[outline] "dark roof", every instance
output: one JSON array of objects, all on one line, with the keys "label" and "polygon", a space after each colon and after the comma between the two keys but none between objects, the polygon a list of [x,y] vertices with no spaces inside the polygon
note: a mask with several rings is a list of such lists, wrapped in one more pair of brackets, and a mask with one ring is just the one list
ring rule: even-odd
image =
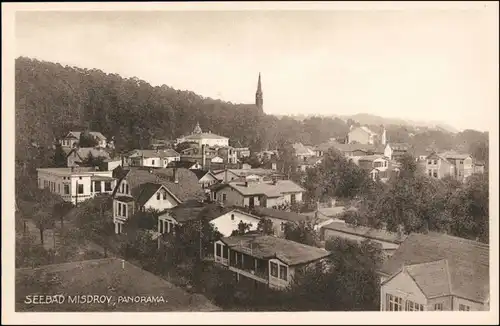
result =
[{"label": "dark roof", "polygon": [[[233,250],[245,253],[257,258],[266,259],[277,258],[290,266],[308,263],[321,259],[330,255],[330,252],[322,248],[310,246],[289,240],[272,236],[250,234],[252,235],[246,235],[227,237],[220,239]],[[250,254],[249,250],[250,246],[252,248]]]},{"label": "dark roof", "polygon": [[205,175],[209,173],[212,174],[213,177],[216,178],[211,171],[202,170],[198,169],[192,169],[191,171],[195,174],[198,179],[199,180],[205,176]]},{"label": "dark roof", "polygon": [[347,223],[333,222],[324,226],[322,228],[333,230],[340,232],[361,236],[370,239],[388,242],[399,244],[405,240],[407,235],[400,235],[397,233],[379,229],[371,228],[364,226],[354,226]]},{"label": "dark roof", "polygon": [[[58,311],[62,312],[79,311],[204,311],[219,311],[222,310],[200,294],[191,294],[159,277],[128,262],[115,258],[108,258],[42,266],[34,269],[30,268],[16,270],[16,311]],[[75,304],[66,302],[60,305],[29,305],[24,303],[26,295],[32,295],[34,290],[30,281],[33,277],[44,286],[50,285],[52,293],[63,293],[70,296],[86,294],[114,296],[115,300],[119,296],[140,296],[163,297],[166,303],[134,303],[110,305],[104,304]],[[55,283],[49,281],[55,277],[59,281]]]},{"label": "dark roof", "polygon": [[384,146],[378,146],[367,144],[360,144],[354,143],[348,144],[344,144],[336,142],[327,142],[316,146],[316,150],[327,151],[332,148],[334,148],[342,152],[365,151],[363,152],[384,153]]},{"label": "dark roof", "polygon": [[415,281],[419,286],[422,291],[428,298],[441,296],[452,295],[450,273],[447,260],[440,260],[426,263],[405,266],[405,270]]},{"label": "dark roof", "polygon": [[[479,242],[437,233],[419,234],[414,233],[409,235],[396,251],[385,263],[381,269],[381,272],[387,275],[392,275],[396,273],[401,269],[403,265],[412,265],[435,262],[442,260],[446,260],[448,265],[450,278],[451,292],[455,295],[469,299],[474,301],[483,302],[489,298],[489,246]],[[420,283],[424,282],[429,282],[435,275],[430,272],[434,269],[422,269],[422,268],[417,271],[420,276],[416,280],[421,279]]]},{"label": "dark roof", "polygon": [[252,213],[259,216],[264,217],[268,217],[285,220],[293,222],[307,221],[310,217],[293,212],[289,212],[281,210],[256,206],[258,207],[254,207]]},{"label": "dark roof", "polygon": [[227,207],[223,207],[215,203],[208,204],[198,203],[193,203],[191,204],[182,204],[173,208],[169,210],[170,214],[175,218],[175,220],[182,223],[191,220],[195,220],[201,218],[205,219],[210,220],[214,219],[234,209]]},{"label": "dark roof", "polygon": [[197,162],[187,161],[173,161],[168,164],[168,167],[174,168],[173,167],[189,169],[190,168],[194,165],[198,163]]},{"label": "dark roof", "polygon": [[232,182],[224,184],[224,186],[229,186],[244,196],[253,195],[264,195],[271,198],[279,197],[286,193],[290,193],[305,192],[305,190],[294,182],[290,180],[278,180],[275,184],[271,181],[253,182],[249,182],[247,187],[244,182],[238,181]]},{"label": "dark roof", "polygon": [[175,168],[147,169],[149,168],[129,168],[123,172],[118,172],[119,174],[124,175],[117,184],[116,191],[122,179],[125,178],[131,189],[137,188],[140,184],[149,183],[162,184],[177,198],[182,201],[193,199],[205,199],[205,194],[201,187],[195,174],[191,171],[187,169],[177,168],[178,183],[174,183],[173,175]]},{"label": "dark roof", "polygon": [[145,150],[137,149],[131,151],[126,155],[128,156],[132,156],[130,155],[138,154],[135,156],[139,157],[143,156],[147,158],[154,158],[177,157],[181,155],[174,150],[169,148],[166,149],[160,149],[156,150],[146,149]]},{"label": "dark roof", "polygon": [[134,198],[127,196],[119,196],[114,198],[116,198],[116,200],[123,202],[130,202],[134,201]]}]

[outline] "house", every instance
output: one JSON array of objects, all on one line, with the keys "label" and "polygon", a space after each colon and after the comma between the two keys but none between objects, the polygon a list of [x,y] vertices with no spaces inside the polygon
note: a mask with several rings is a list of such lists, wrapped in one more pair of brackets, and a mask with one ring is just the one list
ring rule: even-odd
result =
[{"label": "house", "polygon": [[119,157],[115,157],[117,158],[113,158],[105,159],[103,163],[104,170],[111,171],[118,167],[118,166],[122,166],[122,159]]},{"label": "house", "polygon": [[374,243],[379,245],[386,257],[391,256],[399,247],[406,237],[406,235],[394,232],[362,226],[356,226],[343,222],[337,222],[335,221],[323,226],[320,231],[321,238],[326,241],[333,238],[340,238],[353,241],[361,242],[365,240],[369,240]]},{"label": "house", "polygon": [[261,217],[255,215],[240,209],[232,209],[224,213],[211,220],[211,224],[225,237],[231,236],[232,232],[238,229],[238,225],[242,222],[249,225],[249,231],[256,231]]},{"label": "house", "polygon": [[378,137],[377,133],[374,132],[367,127],[363,126],[359,127],[355,127],[351,129],[348,133],[348,144],[354,143],[355,142],[361,144],[370,144],[372,145],[376,143]]},{"label": "house", "polygon": [[[77,145],[80,139],[81,132],[70,131],[67,135],[60,140],[60,143],[63,148],[72,148]],[[107,145],[107,141],[106,137],[99,132],[91,131],[88,133],[98,142],[97,147],[105,148]]]},{"label": "house", "polygon": [[370,155],[368,156],[362,156],[353,158],[353,162],[359,166],[363,170],[369,171],[370,175],[373,180],[377,180],[378,179],[385,182],[389,179],[390,175],[390,163],[388,158],[382,155]]},{"label": "house", "polygon": [[331,149],[335,149],[339,151],[348,158],[352,157],[372,155],[384,155],[384,146],[377,146],[370,144],[361,144],[357,143],[345,144],[334,141],[330,141],[319,145],[314,148],[316,156],[322,157],[327,152]]},{"label": "house", "polygon": [[110,159],[110,156],[108,152],[102,148],[98,147],[88,147],[84,148],[78,147],[74,147],[72,148],[63,148],[63,150],[66,154],[67,164],[68,167],[75,167],[80,166],[85,160],[91,156],[95,158],[101,158],[104,160]]},{"label": "house", "polygon": [[411,154],[411,147],[409,144],[405,143],[388,143],[385,147],[384,152],[384,156],[385,156],[391,160],[399,160],[403,155],[407,154]]},{"label": "house", "polygon": [[[118,258],[105,258],[57,264],[45,265],[35,268],[24,268],[16,269],[15,285],[16,289],[15,298],[15,311],[30,312],[139,312],[194,311],[199,312],[218,311],[222,310],[201,294],[192,294],[133,264]],[[65,300],[58,304],[44,304],[26,303],[28,297],[34,300],[35,288],[51,288],[51,294],[64,293]],[[89,293],[102,298],[101,294],[112,297],[110,304],[97,300],[83,304],[79,299],[86,298]],[[127,301],[119,302],[120,298]]]},{"label": "house", "polygon": [[229,147],[229,138],[222,136],[210,132],[203,132],[200,127],[198,122],[192,134],[177,139],[177,144],[185,142],[192,142],[196,143],[201,147],[202,145],[206,145],[210,147],[218,146],[219,147]]},{"label": "house", "polygon": [[476,161],[473,164],[473,169],[474,167],[473,173],[484,173],[485,165],[485,163],[484,162]]},{"label": "house", "polygon": [[203,201],[206,197],[196,176],[192,171],[185,169],[172,168],[154,169],[133,168],[125,169],[118,168],[114,170],[119,179],[113,193],[113,221],[115,225],[115,232],[118,234],[122,233],[124,223],[136,212],[140,210],[153,209],[161,212],[174,207],[188,200],[198,200]]},{"label": "house", "polygon": [[250,282],[257,286],[261,285],[275,289],[286,289],[291,283],[296,273],[299,273],[310,264],[316,262],[321,261],[331,254],[326,249],[314,247],[272,236],[249,234],[247,235],[226,237],[214,243],[214,256],[215,262],[227,267],[230,271],[234,272],[238,281],[243,282]]},{"label": "house", "polygon": [[235,147],[234,150],[236,153],[237,159],[240,160],[243,158],[248,157],[251,155],[249,148],[245,147]]},{"label": "house", "polygon": [[379,272],[381,279],[381,290],[380,311],[442,311],[474,311],[489,310],[489,246],[479,242],[438,233],[419,234],[413,233],[408,236],[396,251],[383,265]]},{"label": "house", "polygon": [[454,152],[450,152],[438,153],[434,152],[426,158],[425,171],[428,176],[441,179],[447,176],[450,176],[459,181],[464,182],[470,175],[474,174],[474,170],[472,158],[469,154],[462,154]]},{"label": "house", "polygon": [[215,162],[214,162],[212,158],[212,163],[218,163],[237,164],[238,162],[238,158],[237,151],[232,147],[228,146],[226,147],[222,147],[216,148],[217,152],[217,156],[221,158],[223,160]]},{"label": "house", "polygon": [[304,157],[304,159],[303,160],[298,162],[298,170],[304,172],[309,168],[313,168],[320,164],[322,162],[322,158],[320,157]]},{"label": "house", "polygon": [[102,193],[112,193],[117,179],[113,178],[112,171],[100,171],[93,167],[70,167],[68,168],[41,168],[37,169],[38,175],[38,187],[41,189],[48,189],[52,192],[60,195],[66,201],[77,204]]},{"label": "house", "polygon": [[[180,203],[172,208],[161,213],[158,217],[158,233],[163,234],[171,234],[174,230],[174,226],[183,224],[188,221],[194,220],[198,220],[200,218],[200,214],[205,210],[208,212],[217,212],[221,210],[219,206],[211,204],[214,209],[206,210],[208,206],[204,204],[200,201],[192,200],[187,200],[186,202]],[[211,217],[218,216],[216,214]],[[212,219],[209,216],[208,219]],[[206,216],[203,218],[207,218]]]},{"label": "house", "polygon": [[211,187],[212,200],[226,206],[252,207],[256,206],[271,207],[287,203],[293,204],[302,202],[302,196],[305,191],[304,189],[290,180],[285,180],[263,181],[247,178],[245,182],[237,180],[225,183],[217,184]]},{"label": "house", "polygon": [[130,152],[124,156],[124,165],[135,167],[147,167],[164,168],[168,167],[170,163],[180,161],[180,154],[172,149],[167,149],[145,150],[137,149]]},{"label": "house", "polygon": [[182,168],[192,170],[202,170],[203,166],[199,163],[198,162],[184,161],[180,160],[182,161],[174,161],[170,163],[167,167],[172,168]]},{"label": "house", "polygon": [[264,207],[255,206],[251,211],[254,215],[263,218],[267,219],[271,221],[273,225],[274,235],[280,237],[284,237],[285,225],[289,223],[297,224],[301,222],[305,222],[309,221],[314,222],[309,216],[287,211]]},{"label": "house", "polygon": [[198,179],[198,181],[203,189],[207,192],[210,193],[210,187],[215,184],[220,182],[220,181],[213,172],[209,171],[205,171],[200,169],[192,169],[193,173],[195,174]]},{"label": "house", "polygon": [[315,151],[311,148],[302,144],[303,143],[295,143],[292,145],[295,151],[295,154],[299,161],[303,161],[307,158],[315,156]]},{"label": "house", "polygon": [[255,169],[252,168],[248,169],[232,169],[214,170],[213,172],[217,179],[223,182],[227,182],[251,176],[257,176],[262,178],[277,179],[284,179],[284,175],[276,172],[276,170],[271,169],[255,168]]},{"label": "house", "polygon": [[[310,220],[314,221],[314,230],[320,230],[325,225],[332,223],[332,222],[345,223],[344,220],[337,218],[347,210],[345,206],[321,207],[318,203],[316,210],[311,212],[302,213],[302,215],[308,216]],[[349,209],[354,209],[353,207]]]}]

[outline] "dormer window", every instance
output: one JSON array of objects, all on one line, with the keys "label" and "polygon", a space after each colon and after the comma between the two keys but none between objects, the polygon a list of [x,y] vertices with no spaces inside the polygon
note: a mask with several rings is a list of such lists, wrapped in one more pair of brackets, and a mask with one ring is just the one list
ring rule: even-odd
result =
[{"label": "dormer window", "polygon": [[234,216],[235,218],[234,214],[231,214],[231,220],[234,221]]}]

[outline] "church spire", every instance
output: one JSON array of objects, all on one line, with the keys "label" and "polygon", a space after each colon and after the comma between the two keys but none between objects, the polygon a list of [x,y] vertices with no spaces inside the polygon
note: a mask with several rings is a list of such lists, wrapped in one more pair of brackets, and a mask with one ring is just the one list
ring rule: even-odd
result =
[{"label": "church spire", "polygon": [[259,73],[257,89],[256,94],[256,105],[259,110],[259,111],[263,112],[263,96],[261,82],[261,74]]},{"label": "church spire", "polygon": [[193,134],[201,134],[202,132],[201,128],[200,127],[199,123],[198,121],[193,132]]}]

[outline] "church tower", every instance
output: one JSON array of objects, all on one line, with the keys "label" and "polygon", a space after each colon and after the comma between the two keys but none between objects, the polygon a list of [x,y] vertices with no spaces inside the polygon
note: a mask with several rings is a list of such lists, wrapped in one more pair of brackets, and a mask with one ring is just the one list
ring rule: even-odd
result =
[{"label": "church tower", "polygon": [[256,103],[255,103],[257,107],[260,112],[263,112],[263,96],[261,82],[261,74],[259,73],[257,89],[256,94]]}]

